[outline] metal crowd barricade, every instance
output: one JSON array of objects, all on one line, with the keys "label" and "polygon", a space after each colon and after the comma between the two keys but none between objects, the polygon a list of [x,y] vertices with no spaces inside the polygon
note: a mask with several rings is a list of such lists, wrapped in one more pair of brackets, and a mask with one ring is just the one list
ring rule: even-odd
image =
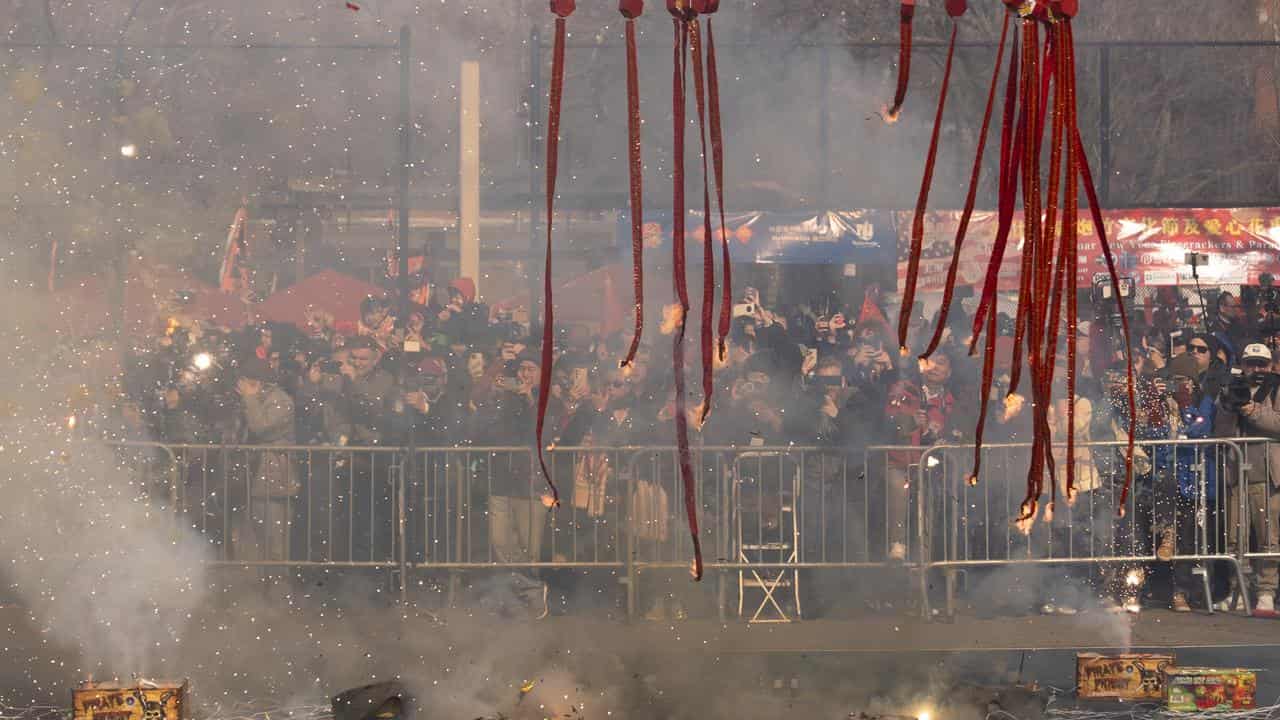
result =
[{"label": "metal crowd barricade", "polygon": [[[735,584],[737,613],[752,622],[789,620],[802,614],[806,583],[811,589],[818,574],[828,575],[889,566],[890,535],[899,533],[908,550],[900,562],[904,566],[923,557],[917,540],[920,519],[908,510],[907,495],[911,494],[922,448],[889,447],[849,450],[840,448],[749,446],[704,446],[691,448],[691,466],[705,571],[716,579],[717,601],[722,617],[733,603],[726,595]],[[685,517],[677,450],[671,447],[614,449],[621,454],[630,453],[630,464],[620,467],[620,490],[625,519],[627,608],[634,615],[642,601],[640,576],[685,577],[693,554]],[[879,508],[888,505],[890,482],[902,482],[901,523],[888,523]]]},{"label": "metal crowd barricade", "polygon": [[[116,448],[133,456],[172,506],[175,519],[207,543],[211,564],[272,570],[316,568],[374,569],[398,572],[403,594],[408,573],[447,573],[450,591],[458,591],[461,572],[500,571],[529,576],[551,569],[579,569],[624,586],[627,612],[638,613],[644,591],[682,593],[693,554],[686,518],[678,452],[674,447],[558,447],[547,453],[548,470],[561,491],[561,505],[553,511],[541,502],[546,488],[531,447],[417,448],[411,460],[401,447],[263,446],[130,443]],[[895,447],[848,449],[825,447],[692,447],[690,456],[704,565],[714,583],[721,615],[733,608],[750,621],[794,619],[811,599],[844,602],[843,574],[889,567],[918,571],[928,558],[925,486],[920,481],[925,448]]]},{"label": "metal crowd barricade", "polygon": [[[1268,591],[1280,557],[1280,494],[1270,458],[1280,467],[1280,444],[1260,437],[1207,440],[1160,440],[1137,442],[1134,487],[1120,515],[1124,442],[1088,442],[1077,445],[1077,497],[1070,504],[1060,493],[1052,520],[1043,515],[1049,480],[1035,523],[1017,525],[1030,451],[1029,443],[984,445],[979,482],[968,485],[973,446],[838,448],[787,446],[694,447],[690,456],[706,570],[716,578],[720,612],[735,604],[725,596],[736,583],[738,614],[755,621],[798,618],[813,585],[842,572],[897,567],[918,573],[921,609],[930,616],[929,575],[944,572],[947,613],[953,612],[958,577],[977,568],[1037,565],[1108,567],[1157,563],[1164,526],[1174,533],[1174,564],[1195,564],[1208,597],[1209,563],[1229,564],[1237,582],[1239,608],[1248,609],[1250,568]],[[541,501],[545,488],[530,447],[419,448],[410,464],[404,447],[264,446],[115,443],[116,458],[171,508],[177,521],[202,536],[214,565],[253,567],[336,567],[399,570],[403,592],[406,572],[493,570],[585,569],[607,574],[625,584],[628,613],[637,613],[642,575],[671,580],[688,572],[692,552],[675,447],[563,447],[548,452],[548,469],[561,491],[561,506],[552,512]],[[1065,447],[1057,443],[1054,454],[1061,477]]]},{"label": "metal crowd barricade", "polygon": [[[1047,475],[1035,518],[1021,519],[1031,447],[1029,443],[984,445],[976,484],[968,483],[974,460],[974,446],[940,445],[928,449],[923,458],[926,492],[935,497],[922,504],[926,571],[943,571],[946,576],[946,612],[953,615],[957,573],[985,567],[1040,565],[1084,566],[1088,569],[1163,562],[1158,555],[1165,530],[1172,533],[1174,570],[1192,563],[1211,613],[1210,562],[1231,565],[1244,608],[1250,607],[1242,560],[1232,541],[1232,488],[1245,486],[1250,469],[1239,441],[1216,439],[1173,439],[1136,442],[1133,485],[1124,506],[1120,506],[1125,470],[1125,442],[1083,442],[1076,444],[1076,495],[1069,500],[1065,495],[1065,443],[1054,443],[1057,499],[1047,515],[1054,481]],[[930,598],[926,588],[922,590],[922,605],[929,614]]]},{"label": "metal crowd barricade", "polygon": [[1232,546],[1233,553],[1240,557],[1246,573],[1257,580],[1262,590],[1274,593],[1280,557],[1280,479],[1273,466],[1280,466],[1280,441],[1266,438],[1240,438],[1232,440],[1240,449],[1242,459],[1239,489],[1230,505],[1235,511],[1232,524],[1236,532]]}]

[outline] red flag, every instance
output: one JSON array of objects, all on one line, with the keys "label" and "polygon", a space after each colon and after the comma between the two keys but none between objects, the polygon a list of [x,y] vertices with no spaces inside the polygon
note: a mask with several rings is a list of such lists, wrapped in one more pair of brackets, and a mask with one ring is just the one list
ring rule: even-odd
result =
[{"label": "red flag", "polygon": [[219,275],[220,287],[223,292],[234,293],[247,289],[249,282],[249,270],[248,266],[249,252],[247,240],[247,209],[242,206],[237,212],[229,229],[224,252],[224,256]]}]

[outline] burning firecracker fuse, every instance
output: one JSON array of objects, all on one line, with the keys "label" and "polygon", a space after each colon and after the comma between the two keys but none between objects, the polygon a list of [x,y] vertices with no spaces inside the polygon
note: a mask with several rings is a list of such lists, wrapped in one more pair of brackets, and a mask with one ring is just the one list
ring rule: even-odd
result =
[{"label": "burning firecracker fuse", "polygon": [[73,711],[73,720],[184,720],[186,711],[187,681],[152,681],[140,680],[131,685],[109,682],[99,682],[87,681],[72,691]]}]

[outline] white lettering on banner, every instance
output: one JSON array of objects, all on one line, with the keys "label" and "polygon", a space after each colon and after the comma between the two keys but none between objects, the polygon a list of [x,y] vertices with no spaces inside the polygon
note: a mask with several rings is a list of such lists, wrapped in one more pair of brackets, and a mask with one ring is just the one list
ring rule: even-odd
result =
[{"label": "white lettering on banner", "polygon": [[798,225],[775,225],[770,228],[769,234],[775,246],[797,243],[833,243],[838,242],[840,238],[831,234],[826,228],[817,228],[807,224]]}]

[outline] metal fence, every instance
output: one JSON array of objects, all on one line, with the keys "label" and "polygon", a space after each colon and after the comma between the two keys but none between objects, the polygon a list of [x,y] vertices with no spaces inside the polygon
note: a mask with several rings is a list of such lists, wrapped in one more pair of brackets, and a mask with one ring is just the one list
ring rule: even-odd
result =
[{"label": "metal fence", "polygon": [[[1081,443],[1075,451],[1077,494],[1069,500],[1061,492],[1052,515],[1045,515],[1049,489],[1034,520],[1019,522],[1030,445],[985,445],[977,484],[965,482],[973,463],[973,446],[838,448],[798,447],[703,447],[692,450],[693,490],[704,557],[722,615],[732,611],[755,621],[794,619],[808,603],[833,604],[832,579],[872,571],[898,582],[926,617],[939,599],[951,613],[958,582],[983,568],[1052,564],[1106,576],[1112,568],[1174,561],[1178,581],[1207,585],[1212,564],[1230,568],[1247,608],[1250,579],[1271,590],[1280,549],[1280,496],[1271,477],[1280,471],[1280,445],[1259,439],[1143,441],[1137,444],[1134,488],[1120,511],[1124,443]],[[208,543],[212,565],[270,568],[368,568],[396,571],[402,593],[409,574],[442,573],[456,593],[459,573],[498,570],[526,573],[557,569],[609,574],[624,584],[627,612],[638,612],[643,577],[674,577],[689,570],[692,552],[675,447],[559,447],[548,453],[548,470],[560,491],[561,505],[554,509],[529,447],[424,448],[409,457],[403,448],[174,445],[131,443],[115,449],[171,505],[176,519]],[[945,579],[946,598],[931,598],[930,577],[940,572]],[[1065,448],[1055,447],[1060,484]]]}]

